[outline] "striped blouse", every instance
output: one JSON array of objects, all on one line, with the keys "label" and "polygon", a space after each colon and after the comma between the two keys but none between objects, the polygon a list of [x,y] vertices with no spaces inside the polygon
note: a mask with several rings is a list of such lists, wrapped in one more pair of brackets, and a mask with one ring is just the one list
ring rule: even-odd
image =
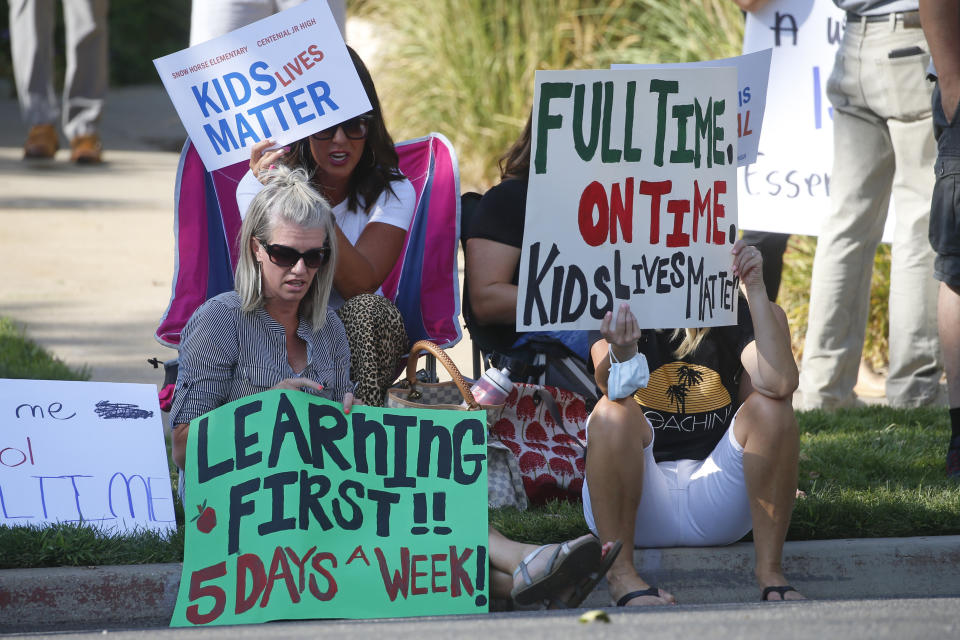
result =
[{"label": "striped blouse", "polygon": [[179,354],[179,370],[171,413],[171,424],[188,423],[195,418],[222,405],[249,395],[267,390],[286,378],[306,377],[324,386],[323,392],[310,392],[340,402],[347,391],[353,390],[350,374],[350,351],[342,322],[334,311],[328,309],[325,325],[316,331],[304,317],[300,319],[297,335],[306,342],[308,363],[303,372],[295,372],[288,363],[284,329],[262,307],[249,314],[242,310],[239,295],[231,290],[207,301],[194,313],[182,332]]}]

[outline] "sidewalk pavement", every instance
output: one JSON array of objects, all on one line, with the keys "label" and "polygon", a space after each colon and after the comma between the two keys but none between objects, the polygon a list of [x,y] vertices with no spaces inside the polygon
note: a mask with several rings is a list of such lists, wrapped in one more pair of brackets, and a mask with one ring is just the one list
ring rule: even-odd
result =
[{"label": "sidewalk pavement", "polygon": [[[90,629],[123,629],[168,626],[180,581],[181,564],[156,564],[136,566],[67,568],[0,571],[0,633],[58,631]],[[787,542],[783,565],[794,586],[810,598],[837,600],[960,596],[960,536]],[[726,547],[637,550],[634,563],[647,580],[670,591],[685,605],[754,602],[760,598],[753,577],[753,543],[740,543]],[[583,604],[583,608],[610,607],[610,598],[604,581]]]}]

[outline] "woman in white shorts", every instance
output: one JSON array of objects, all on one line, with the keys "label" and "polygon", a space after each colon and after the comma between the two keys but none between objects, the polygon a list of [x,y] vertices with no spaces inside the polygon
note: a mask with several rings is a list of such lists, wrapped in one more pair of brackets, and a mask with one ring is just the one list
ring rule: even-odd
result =
[{"label": "woman in white shorts", "polygon": [[[785,312],[767,298],[759,251],[739,241],[733,246],[733,273],[741,279],[742,293],[736,326],[665,331],[641,330],[627,303],[606,314],[599,332],[593,333],[591,354],[598,384],[604,394],[589,418],[586,475],[583,497],[585,519],[601,541],[634,540],[635,547],[712,546],[734,543],[752,529],[756,556],[755,574],[764,600],[802,599],[802,595],[788,584],[781,567],[782,550],[796,494],[799,437],[791,399],[799,381]],[[674,603],[674,595],[647,583],[637,573],[631,553],[621,553],[608,573],[611,595],[618,606]]]}]

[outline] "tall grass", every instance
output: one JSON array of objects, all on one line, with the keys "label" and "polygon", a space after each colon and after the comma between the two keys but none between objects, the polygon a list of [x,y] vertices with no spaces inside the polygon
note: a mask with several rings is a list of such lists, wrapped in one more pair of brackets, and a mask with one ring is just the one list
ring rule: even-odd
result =
[{"label": "tall grass", "polygon": [[355,8],[356,14],[370,23],[378,45],[377,60],[371,61],[389,127],[397,140],[439,131],[451,139],[457,151],[464,188],[484,190],[498,181],[497,159],[520,133],[532,105],[535,70],[605,68],[615,62],[675,62],[736,55],[742,36],[742,17],[730,0],[694,0],[687,2],[661,2],[653,0],[547,0],[433,0],[427,4],[398,0],[365,1]]},{"label": "tall grass", "polygon": [[[778,301],[787,313],[791,329],[793,350],[799,362],[802,358],[804,337],[807,329],[810,283],[813,259],[816,247],[816,238],[807,236],[791,236],[784,258],[783,276]],[[890,245],[881,244],[875,258],[871,287],[869,311],[863,356],[875,371],[882,371],[888,364],[888,345],[889,323],[887,314],[890,282]]]}]

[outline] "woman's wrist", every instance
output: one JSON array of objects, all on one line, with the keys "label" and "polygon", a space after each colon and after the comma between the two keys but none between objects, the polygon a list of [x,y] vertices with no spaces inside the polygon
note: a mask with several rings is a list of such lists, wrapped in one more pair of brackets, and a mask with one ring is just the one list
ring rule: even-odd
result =
[{"label": "woman's wrist", "polygon": [[646,387],[649,381],[649,369],[645,356],[637,351],[636,344],[632,348],[633,354],[628,357],[621,359],[614,352],[615,345],[610,345],[610,357],[611,363],[607,375],[607,396],[614,401],[622,399],[631,395],[639,388]]},{"label": "woman's wrist", "polygon": [[615,361],[624,362],[630,360],[638,353],[638,348],[635,342],[627,345],[618,345],[613,343],[609,343],[610,346],[611,362]]}]

